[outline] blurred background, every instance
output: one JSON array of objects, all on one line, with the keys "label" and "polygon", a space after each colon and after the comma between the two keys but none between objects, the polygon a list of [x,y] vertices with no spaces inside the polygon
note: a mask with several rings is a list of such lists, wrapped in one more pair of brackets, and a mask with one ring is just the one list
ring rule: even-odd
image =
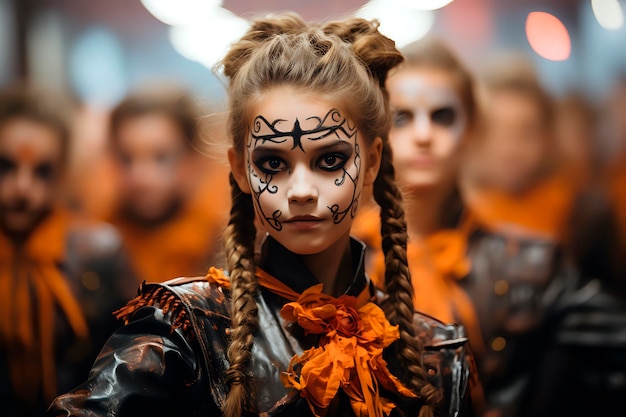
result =
[{"label": "blurred background", "polygon": [[61,0],[0,0],[0,85],[25,78],[39,84],[69,92],[85,103],[106,108],[120,100],[129,89],[138,84],[156,80],[172,79],[187,86],[200,96],[210,100],[224,97],[224,88],[210,69],[228,43],[245,29],[246,20],[261,13],[291,10],[298,12],[307,19],[331,19],[357,13],[370,17],[378,17],[391,37],[401,44],[429,33],[438,34],[454,46],[470,67],[476,68],[494,53],[515,50],[529,55],[537,66],[542,80],[551,92],[561,95],[571,90],[581,91],[594,100],[601,100],[626,70],[626,30],[623,23],[623,12],[626,2],[614,0],[391,0],[366,2],[361,0],[321,0],[314,2],[302,0],[111,0],[107,1]]},{"label": "blurred background", "polygon": [[[210,265],[224,265],[221,237],[230,210],[224,117],[226,89],[217,64],[231,43],[242,35],[252,17],[293,10],[308,20],[332,20],[356,15],[380,20],[380,31],[402,47],[427,36],[438,37],[459,56],[477,83],[469,107],[477,107],[463,149],[463,159],[451,194],[486,228],[509,236],[536,239],[549,250],[563,243],[584,279],[602,278],[615,300],[608,304],[604,298],[588,308],[612,308],[616,319],[589,320],[604,337],[585,337],[599,343],[570,360],[555,347],[555,358],[565,358],[560,381],[576,381],[579,363],[588,365],[592,376],[592,387],[580,392],[561,390],[568,403],[571,398],[603,401],[607,407],[623,409],[626,396],[626,197],[626,0],[201,0],[0,0],[0,314],[6,323],[19,318],[29,337],[0,324],[0,398],[11,416],[40,416],[54,396],[82,382],[99,348],[112,330],[100,322],[134,295],[137,283],[204,274]],[[532,311],[530,322],[539,324],[544,310],[535,308],[544,288],[544,281],[526,282],[526,274],[553,280],[561,252],[511,251],[520,246],[507,243],[502,262],[511,272],[510,283],[494,272],[497,286],[481,288],[487,298],[515,300]],[[51,316],[45,312],[62,303],[36,288],[41,259],[47,261],[44,280],[76,289],[74,305],[80,306],[94,335],[90,343],[83,343],[80,325],[55,335],[56,350],[52,350]],[[70,99],[68,115],[57,115],[65,103],[28,94],[22,83]],[[505,339],[496,333],[490,348],[503,358],[509,358]],[[47,155],[45,144],[63,138],[53,156]],[[43,326],[30,319],[35,307],[47,321]],[[35,330],[47,342],[45,352],[34,339]],[[82,368],[70,360],[82,348]],[[536,336],[515,322],[522,338]],[[35,218],[20,229],[14,219]],[[549,271],[542,275],[532,265],[536,261]],[[28,253],[27,238],[40,253]],[[5,94],[16,84],[21,93]],[[76,225],[65,218],[69,207]],[[59,227],[38,227],[44,220]],[[57,373],[50,365],[56,351]],[[461,96],[455,82],[448,89]],[[191,143],[206,143],[201,152]],[[603,347],[610,347],[613,356],[604,354]],[[615,324],[615,330],[604,326],[604,321]],[[379,240],[380,227],[372,229]],[[540,363],[531,358],[529,368]],[[21,364],[30,364],[26,374]]]}]

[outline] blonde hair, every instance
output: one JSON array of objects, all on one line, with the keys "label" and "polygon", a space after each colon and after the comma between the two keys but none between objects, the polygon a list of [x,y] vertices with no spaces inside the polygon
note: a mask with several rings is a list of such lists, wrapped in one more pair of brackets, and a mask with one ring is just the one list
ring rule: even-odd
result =
[{"label": "blonde hair", "polygon": [[[433,405],[439,401],[438,392],[428,381],[421,365],[421,349],[413,325],[413,295],[406,254],[407,233],[400,193],[395,184],[391,153],[387,138],[391,121],[387,94],[384,85],[388,71],[403,60],[393,41],[378,33],[378,23],[360,19],[352,19],[320,25],[308,25],[296,14],[284,14],[254,21],[248,31],[231,49],[222,61],[224,74],[230,79],[228,129],[236,152],[242,155],[251,122],[250,107],[259,95],[275,87],[286,86],[311,95],[322,95],[336,101],[356,125],[369,144],[378,136],[384,141],[381,167],[374,186],[374,195],[381,208],[381,230],[386,261],[386,283],[392,308],[388,320],[399,325],[401,338],[398,344],[399,354],[405,362],[406,375],[401,376],[423,400],[421,415],[431,415]],[[232,323],[231,342],[228,352],[230,367],[227,373],[230,389],[224,408],[224,414],[229,417],[239,416],[250,398],[246,374],[250,359],[254,332],[258,325],[256,297],[258,290],[254,260],[254,212],[251,197],[240,190],[231,174],[232,200],[231,218],[225,233],[225,246],[232,291]]]}]

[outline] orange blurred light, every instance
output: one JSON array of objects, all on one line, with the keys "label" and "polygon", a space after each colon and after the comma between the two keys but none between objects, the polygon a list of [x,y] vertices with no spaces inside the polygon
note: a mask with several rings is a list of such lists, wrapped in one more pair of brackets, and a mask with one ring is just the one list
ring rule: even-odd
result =
[{"label": "orange blurred light", "polygon": [[529,44],[537,54],[546,59],[556,61],[563,61],[569,58],[571,51],[571,43],[570,36],[566,27],[558,18],[551,14],[544,12],[530,12],[526,21],[526,33]]}]

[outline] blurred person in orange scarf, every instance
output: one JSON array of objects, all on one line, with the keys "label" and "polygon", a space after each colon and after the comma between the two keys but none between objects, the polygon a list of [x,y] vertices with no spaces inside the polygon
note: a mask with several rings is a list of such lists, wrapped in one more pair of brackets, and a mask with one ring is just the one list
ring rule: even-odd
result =
[{"label": "blurred person in orange scarf", "polygon": [[199,133],[200,108],[193,98],[185,92],[176,88],[154,88],[135,91],[114,108],[110,117],[110,143],[119,175],[119,193],[117,206],[111,221],[120,229],[124,243],[128,247],[135,270],[140,281],[163,281],[175,275],[198,275],[212,264],[219,263],[219,236],[226,223],[228,209],[226,204],[215,204],[215,196],[228,196],[227,167],[203,157],[195,148]]},{"label": "blurred person in orange scarf", "polygon": [[[566,227],[566,220],[579,183],[572,178],[571,173],[562,169],[556,131],[556,114],[555,103],[541,85],[533,67],[525,59],[518,57],[503,57],[488,65],[481,78],[483,87],[482,104],[486,121],[484,131],[470,149],[470,164],[464,183],[468,203],[481,223],[493,230],[505,230],[528,233],[552,239],[561,239]],[[563,148],[566,155],[572,153]]]},{"label": "blurred person in orange scarf", "polygon": [[[531,233],[507,230],[489,230],[466,204],[460,187],[462,168],[468,147],[482,131],[482,124],[473,77],[447,45],[435,39],[423,39],[402,49],[406,60],[387,80],[393,117],[390,140],[397,177],[405,198],[409,243],[407,251],[414,290],[414,302],[417,309],[445,322],[460,323],[465,327],[474,350],[487,402],[485,411],[490,415],[515,415],[526,394],[525,379],[533,367],[538,354],[529,344],[543,327],[549,287],[558,294],[564,291],[569,277],[554,274],[559,262],[557,245],[553,240],[531,237]],[[370,252],[368,268],[374,282],[382,286],[383,257],[377,217],[378,207],[371,203],[357,215],[354,233],[376,250]]]},{"label": "blurred person in orange scarf", "polygon": [[115,230],[109,225],[88,223],[74,219],[59,201],[62,193],[70,143],[70,131],[67,120],[69,115],[57,99],[32,89],[20,86],[0,92],[0,398],[5,416],[37,416],[42,414],[54,396],[78,384],[93,362],[101,345],[118,326],[112,312],[124,304],[133,294],[134,279],[122,250],[121,242]]}]

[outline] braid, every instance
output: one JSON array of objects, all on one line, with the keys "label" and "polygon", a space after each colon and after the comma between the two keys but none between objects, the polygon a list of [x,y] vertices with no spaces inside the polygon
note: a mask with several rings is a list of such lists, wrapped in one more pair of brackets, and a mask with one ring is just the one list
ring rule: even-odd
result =
[{"label": "braid", "polygon": [[383,150],[380,171],[374,185],[374,196],[380,207],[382,247],[385,258],[385,283],[393,310],[389,313],[389,320],[393,323],[398,324],[400,331],[399,354],[407,368],[407,373],[406,377],[410,387],[421,397],[424,403],[420,411],[420,417],[433,416],[433,409],[442,399],[440,391],[430,384],[425,371],[421,365],[421,354],[422,348],[416,335],[413,321],[414,317],[413,292],[407,258],[407,241],[408,237],[404,211],[402,204],[402,196],[395,182],[395,171],[392,161],[392,151],[386,136],[383,141]]},{"label": "braid", "polygon": [[226,253],[231,285],[231,341],[227,352],[230,365],[226,375],[230,388],[224,407],[224,416],[229,417],[240,417],[249,395],[249,388],[246,374],[251,354],[255,331],[258,325],[256,297],[258,289],[258,284],[255,276],[254,255],[254,244],[256,232],[254,221],[254,210],[252,200],[249,195],[242,192],[231,173],[230,177],[232,206],[229,223],[224,235]]}]

